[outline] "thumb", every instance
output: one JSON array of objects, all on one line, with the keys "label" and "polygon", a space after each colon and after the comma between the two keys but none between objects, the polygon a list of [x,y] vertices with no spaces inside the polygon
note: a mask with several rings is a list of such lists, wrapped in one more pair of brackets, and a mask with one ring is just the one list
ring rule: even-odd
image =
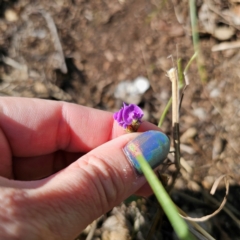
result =
[{"label": "thumb", "polygon": [[141,171],[133,152],[134,146],[138,147],[153,168],[159,164],[166,158],[170,145],[168,137],[163,133],[156,131],[149,131],[141,134],[139,133],[126,134],[102,145],[88,153],[68,167],[55,175],[47,179],[39,189],[32,189],[32,193],[41,205],[41,209],[42,216],[48,217],[48,226],[52,224],[52,229],[58,229],[59,233],[66,230],[64,237],[59,239],[68,239],[74,237],[95,219],[105,213],[142,187],[146,182],[145,178],[141,175]]}]

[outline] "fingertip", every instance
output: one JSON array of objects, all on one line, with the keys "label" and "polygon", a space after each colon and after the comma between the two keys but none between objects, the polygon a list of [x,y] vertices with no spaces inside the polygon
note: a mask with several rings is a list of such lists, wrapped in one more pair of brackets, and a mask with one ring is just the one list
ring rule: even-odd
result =
[{"label": "fingertip", "polygon": [[170,148],[170,142],[168,137],[163,133],[159,131],[155,131],[151,130],[143,133],[139,135],[134,139],[127,144],[123,149],[126,156],[140,175],[141,174],[143,173],[142,169],[138,160],[138,156],[143,156],[148,163],[153,169],[162,163],[166,158]]},{"label": "fingertip", "polygon": [[[152,130],[163,132],[162,129],[152,123],[148,122],[149,121],[145,121],[141,123],[139,127],[137,132],[143,132],[147,131]],[[112,134],[111,139],[113,139],[122,135],[127,134],[129,133],[115,121],[114,121],[112,125]]]},{"label": "fingertip", "polygon": [[152,123],[148,122],[149,121],[145,121],[141,123],[139,127],[138,132],[143,132],[151,130],[159,131],[162,132],[162,130],[157,126]]},{"label": "fingertip", "polygon": [[122,135],[126,134],[126,132],[124,128],[120,126],[119,125],[114,119],[114,121],[112,125],[112,133],[110,139],[113,139]]}]

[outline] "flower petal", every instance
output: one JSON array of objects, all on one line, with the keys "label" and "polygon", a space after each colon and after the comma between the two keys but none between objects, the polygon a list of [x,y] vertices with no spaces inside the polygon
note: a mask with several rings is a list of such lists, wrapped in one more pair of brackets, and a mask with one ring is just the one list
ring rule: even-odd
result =
[{"label": "flower petal", "polygon": [[123,106],[118,112],[114,113],[113,117],[119,124],[121,126],[125,128],[135,125],[135,126],[139,125],[140,122],[141,124],[141,119],[143,116],[143,112],[141,108],[134,104],[127,105],[126,103],[123,103]]},{"label": "flower petal", "polygon": [[130,125],[132,123],[134,115],[134,106],[135,105],[131,104],[130,105],[125,107],[123,111],[123,115],[122,115],[124,120],[126,123],[126,124]]}]

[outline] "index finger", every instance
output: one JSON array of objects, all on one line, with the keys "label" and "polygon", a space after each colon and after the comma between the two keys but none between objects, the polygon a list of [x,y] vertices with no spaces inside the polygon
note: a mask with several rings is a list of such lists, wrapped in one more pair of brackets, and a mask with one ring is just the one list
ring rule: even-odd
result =
[{"label": "index finger", "polygon": [[[124,130],[113,120],[112,113],[86,107],[70,103],[36,99],[1,97],[0,104],[0,127],[8,142],[13,156],[21,157],[38,156],[54,152],[58,150],[63,150],[71,152],[87,152],[108,141],[120,135],[124,134]],[[147,123],[144,128],[151,129],[159,129],[151,124]]]}]

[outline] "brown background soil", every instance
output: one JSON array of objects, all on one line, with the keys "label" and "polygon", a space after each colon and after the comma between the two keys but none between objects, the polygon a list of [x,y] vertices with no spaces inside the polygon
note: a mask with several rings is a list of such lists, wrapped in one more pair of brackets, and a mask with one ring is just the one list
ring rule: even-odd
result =
[{"label": "brown background soil", "polygon": [[[101,0],[93,1],[73,0],[35,1],[25,0],[13,1],[1,0],[0,8],[0,95],[7,96],[33,97],[68,101],[109,111],[117,111],[123,102],[113,96],[118,83],[127,80],[132,80],[139,76],[145,76],[149,80],[151,87],[141,98],[140,105],[146,113],[146,120],[157,124],[163,110],[171,96],[171,84],[165,73],[176,63],[177,58],[181,58],[184,67],[194,53],[191,35],[187,1],[129,0]],[[180,130],[181,135],[190,129],[195,129],[196,133],[192,137],[188,135],[183,142],[182,155],[191,171],[183,171],[177,181],[173,197],[177,204],[186,211],[197,216],[211,213],[218,206],[209,202],[203,193],[209,191],[215,179],[223,174],[232,175],[230,194],[228,201],[232,213],[239,217],[239,200],[240,140],[239,128],[240,104],[239,62],[240,56],[238,48],[222,51],[212,52],[211,47],[222,42],[219,38],[204,30],[203,24],[199,18],[200,37],[205,69],[207,73],[207,83],[201,83],[195,61],[191,66],[188,74],[190,81],[181,107]],[[239,228],[236,222],[223,212],[207,223],[207,228],[216,239],[240,239]],[[238,16],[238,8],[229,1],[215,1],[210,1],[221,14],[215,14],[215,26],[232,25],[235,33],[226,40],[231,43],[239,38],[238,26],[228,22],[220,16],[227,9],[231,14]],[[140,211],[145,221],[145,227],[135,232],[129,227],[130,239],[145,239],[156,208],[151,202],[139,202],[136,208],[146,207]],[[152,239],[173,239],[172,231],[165,219]],[[103,235],[102,224],[108,216],[99,222],[94,239],[114,239]],[[171,136],[171,113],[168,113],[162,127],[163,131]],[[191,201],[187,196],[192,196],[205,202],[203,207]],[[217,197],[220,202],[224,194],[224,184]],[[132,205],[120,212],[129,220],[129,214],[126,213]],[[57,34],[52,32],[51,19],[57,30]],[[198,12],[203,5],[203,1],[197,1]],[[170,166],[166,171],[170,176],[174,168]],[[60,41],[60,47],[56,45],[57,37]],[[131,225],[135,221],[132,216]],[[9,64],[9,59],[15,61]],[[183,196],[183,192],[189,194]]]}]

